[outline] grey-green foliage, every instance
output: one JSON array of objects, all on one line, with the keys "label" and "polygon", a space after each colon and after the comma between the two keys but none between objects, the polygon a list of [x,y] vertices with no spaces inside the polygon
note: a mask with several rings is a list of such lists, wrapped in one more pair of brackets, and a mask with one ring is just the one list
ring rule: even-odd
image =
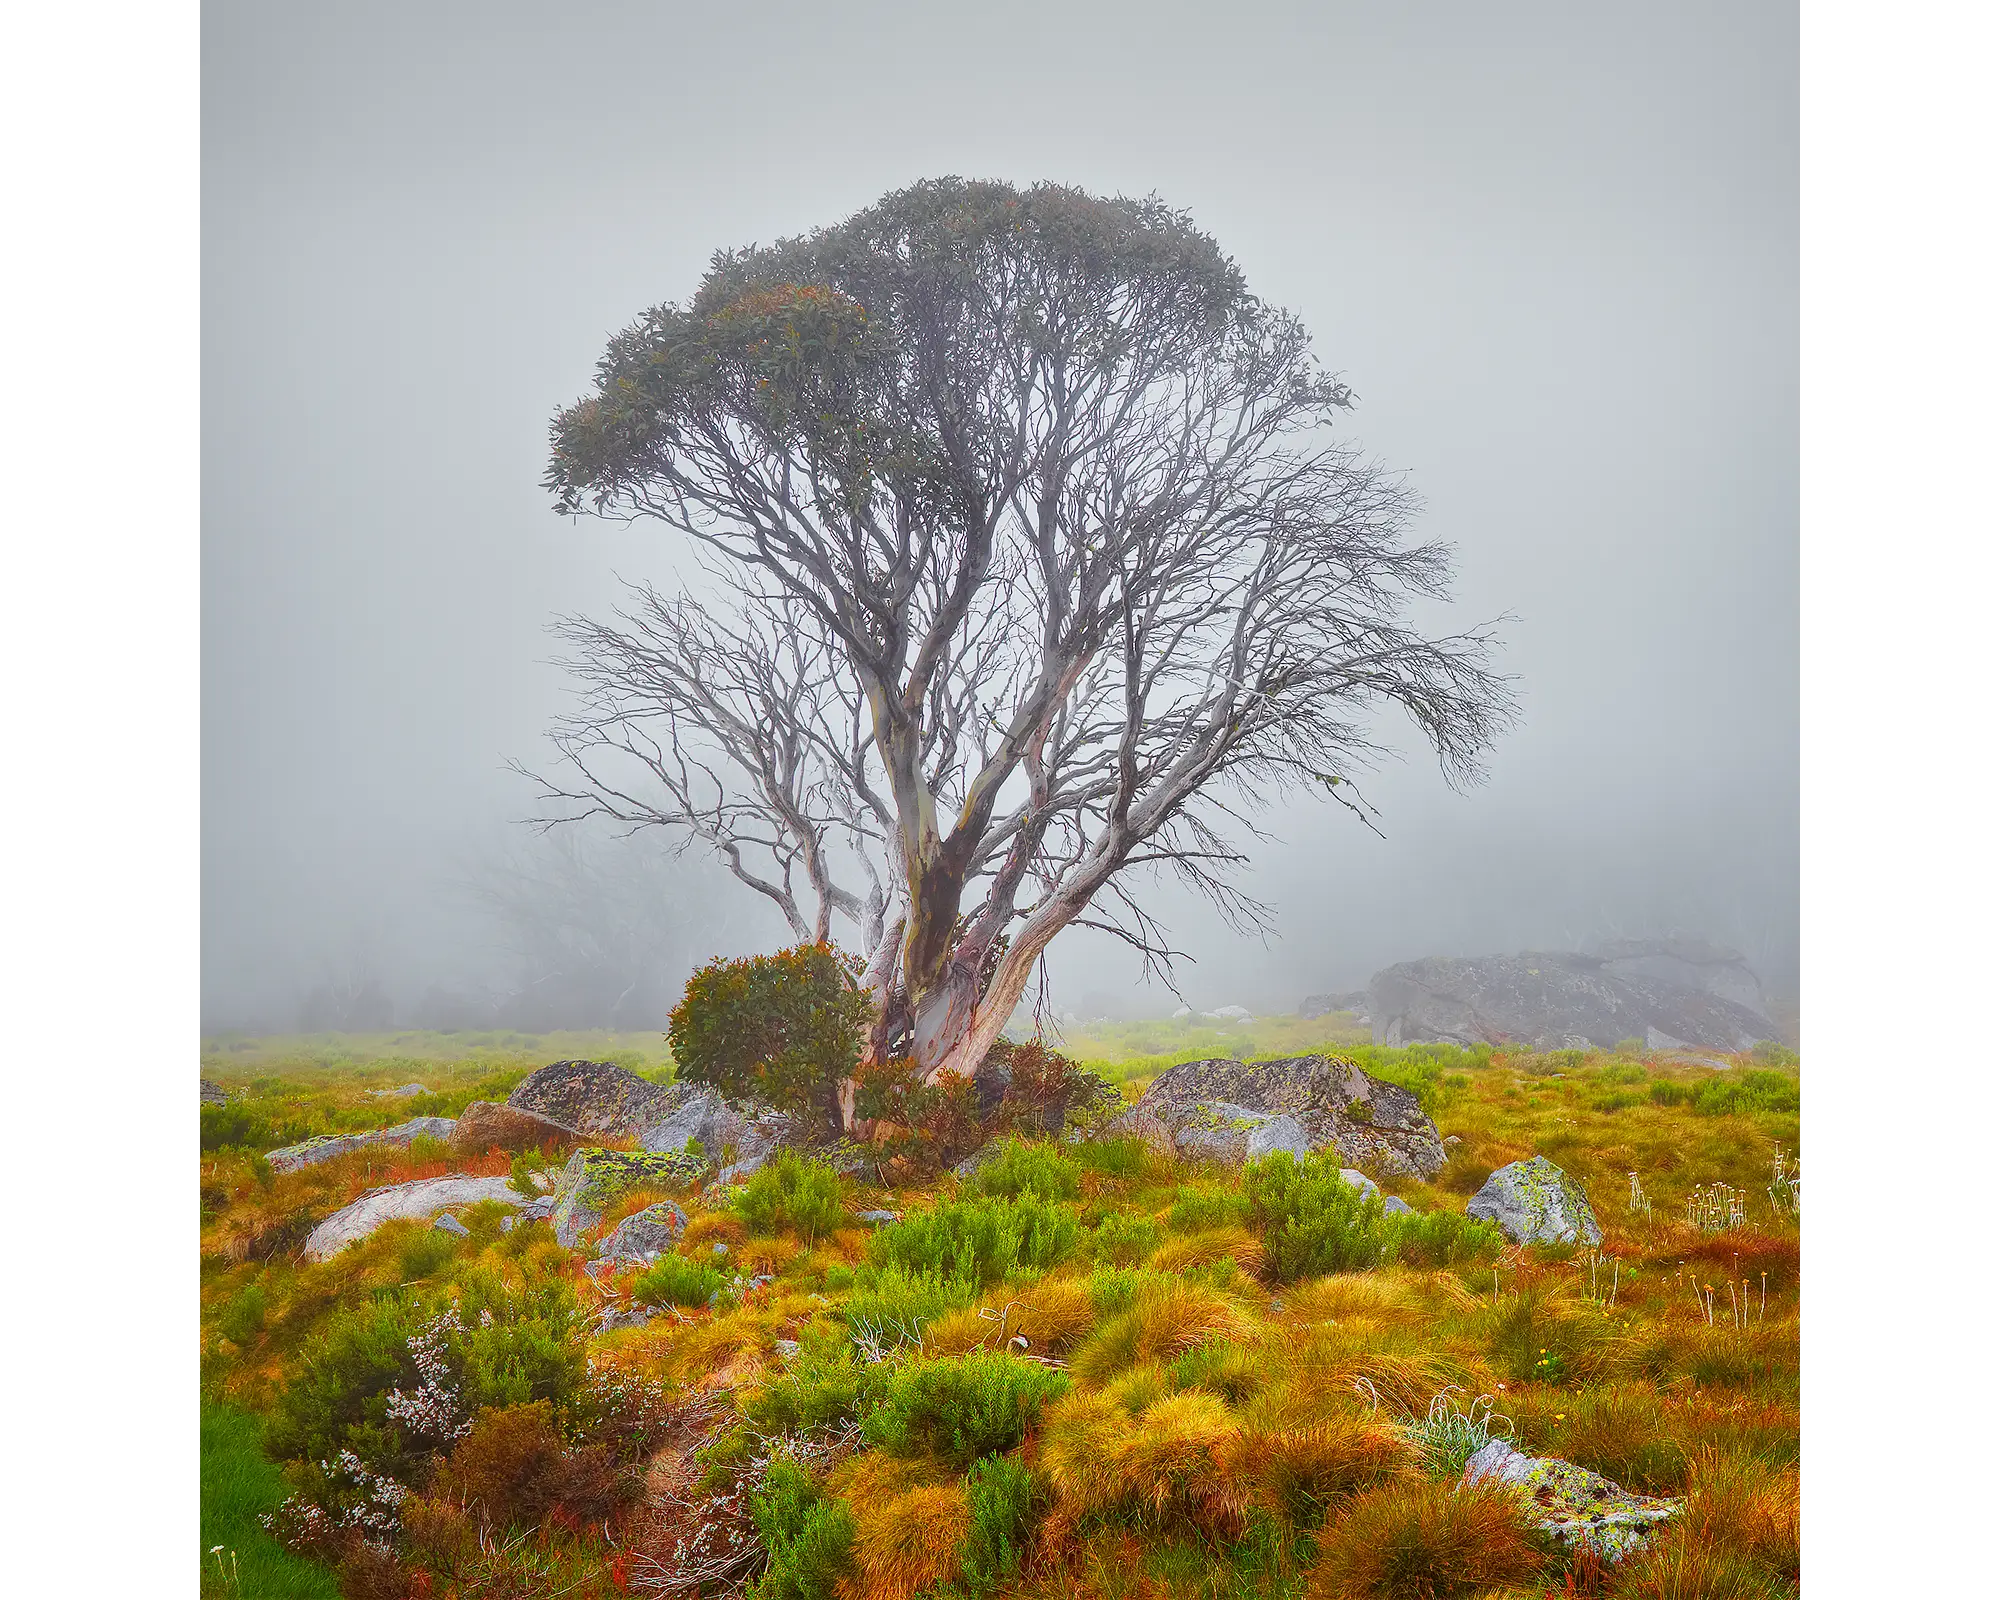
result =
[{"label": "grey-green foliage", "polygon": [[802,1466],[781,1456],[771,1462],[762,1484],[750,1496],[750,1512],[769,1557],[769,1565],[749,1591],[752,1600],[836,1600],[838,1582],[853,1571],[852,1547],[855,1530],[852,1514],[842,1500],[827,1498]]},{"label": "grey-green foliage", "polygon": [[809,1244],[834,1232],[844,1217],[840,1176],[829,1164],[804,1157],[786,1148],[752,1175],[733,1209],[752,1231],[765,1235],[787,1230]]},{"label": "grey-green foliage", "polygon": [[[924,1327],[941,1314],[971,1304],[978,1296],[978,1285],[963,1278],[948,1277],[939,1269],[913,1269],[894,1262],[882,1267],[865,1264],[844,1278],[847,1290],[839,1312],[854,1338],[880,1351],[919,1342]],[[828,1288],[841,1287],[829,1272]]]},{"label": "grey-green foliage", "polygon": [[1032,1472],[1015,1457],[995,1454],[975,1462],[966,1477],[971,1526],[961,1557],[961,1585],[968,1600],[983,1600],[1019,1570],[1023,1552],[1031,1536],[1040,1501]]},{"label": "grey-green foliage", "polygon": [[870,1242],[870,1259],[879,1266],[899,1266],[910,1272],[978,1285],[994,1283],[1015,1270],[1043,1271],[1060,1263],[1077,1245],[1081,1230],[1074,1208],[1025,1194],[1009,1199],[986,1197],[944,1203],[915,1213],[875,1234]]},{"label": "grey-green foliage", "polygon": [[783,1373],[749,1397],[743,1404],[744,1418],[763,1436],[808,1433],[862,1419],[880,1402],[890,1375],[890,1364],[861,1362],[843,1328],[815,1321],[800,1333],[800,1351]]},{"label": "grey-green foliage", "polygon": [[1071,1385],[1066,1373],[1005,1352],[978,1349],[964,1356],[910,1362],[891,1373],[879,1406],[868,1415],[862,1433],[867,1442],[897,1455],[929,1455],[960,1468],[1018,1445],[1045,1405],[1065,1395]]},{"label": "grey-green foliage", "polygon": [[1005,1197],[1032,1195],[1051,1201],[1075,1200],[1080,1190],[1081,1165],[1058,1146],[1048,1141],[1009,1140],[998,1156],[985,1162],[974,1174],[970,1186],[980,1194]]}]

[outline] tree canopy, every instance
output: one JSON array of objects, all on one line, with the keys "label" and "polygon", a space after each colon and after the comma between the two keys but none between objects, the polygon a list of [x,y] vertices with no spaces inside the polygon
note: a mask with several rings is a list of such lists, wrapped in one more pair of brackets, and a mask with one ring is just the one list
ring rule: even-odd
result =
[{"label": "tree canopy", "polygon": [[[827,740],[807,788],[840,789],[851,848],[883,855],[890,911],[868,969],[877,1000],[870,1055],[908,1054],[935,1070],[970,1072],[998,1032],[1051,939],[1071,923],[1107,928],[1159,963],[1173,952],[1133,891],[1136,868],[1176,873],[1245,925],[1263,916],[1233,875],[1256,807],[1299,784],[1333,794],[1381,752],[1374,721],[1385,706],[1407,714],[1455,783],[1467,782],[1511,712],[1485,627],[1434,639],[1408,622],[1411,599],[1446,595],[1447,551],[1406,536],[1416,502],[1404,482],[1332,434],[1354,396],[1316,362],[1300,319],[1251,295],[1237,266],[1183,214],[1159,202],[949,178],[919,184],[810,236],[718,255],[689,303],[656,307],[610,341],[591,394],[555,417],[547,483],[560,510],[659,522],[690,540],[723,590],[720,627],[740,638],[747,618],[778,619],[804,641],[832,703],[866,721],[844,764]],[[611,719],[705,732],[666,695]],[[786,825],[811,835],[840,808],[828,803]],[[590,772],[574,795],[599,805],[607,784]],[[641,623],[617,632],[644,650],[659,640]],[[674,671],[702,674],[701,652],[682,652]]]}]

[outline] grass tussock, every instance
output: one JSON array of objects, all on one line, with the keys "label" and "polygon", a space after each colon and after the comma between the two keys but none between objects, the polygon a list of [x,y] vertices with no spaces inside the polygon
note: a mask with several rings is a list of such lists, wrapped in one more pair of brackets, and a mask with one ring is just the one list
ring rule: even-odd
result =
[{"label": "grass tussock", "polygon": [[1304,1600],[1466,1600],[1529,1582],[1542,1572],[1548,1550],[1528,1524],[1520,1501],[1511,1493],[1422,1482],[1390,1484],[1360,1496],[1333,1522],[1320,1541],[1320,1558],[1307,1577]]}]

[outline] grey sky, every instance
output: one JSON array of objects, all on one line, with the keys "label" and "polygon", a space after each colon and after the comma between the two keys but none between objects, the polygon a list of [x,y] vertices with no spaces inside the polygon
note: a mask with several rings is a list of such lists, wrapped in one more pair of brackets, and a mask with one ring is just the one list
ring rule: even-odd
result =
[{"label": "grey sky", "polygon": [[[1505,665],[1519,676],[1524,718],[1481,789],[1455,797],[1422,759],[1372,780],[1386,843],[1324,806],[1277,814],[1248,886],[1274,904],[1281,938],[1266,949],[1171,901],[1191,1000],[1277,1009],[1404,957],[1520,948],[1678,923],[1743,943],[1783,987],[1797,956],[1797,32],[1793,7],[1771,4],[781,6],[343,4],[210,4],[204,11],[204,1014],[213,1022],[284,1019],[323,965],[365,945],[400,993],[474,964],[479,935],[440,880],[531,803],[503,760],[533,758],[563,690],[542,628],[553,611],[604,605],[614,573],[665,578],[673,553],[662,533],[558,521],[538,488],[549,412],[582,391],[606,336],[650,303],[687,296],[713,250],[829,224],[910,180],[949,173],[1165,196],[1216,236],[1262,295],[1298,310],[1361,401],[1349,430],[1426,496],[1423,532],[1457,544],[1463,620],[1514,612]],[[1127,964],[1076,932],[1051,951],[1063,991],[1127,986]],[[750,907],[718,921],[718,945],[757,940]]]}]

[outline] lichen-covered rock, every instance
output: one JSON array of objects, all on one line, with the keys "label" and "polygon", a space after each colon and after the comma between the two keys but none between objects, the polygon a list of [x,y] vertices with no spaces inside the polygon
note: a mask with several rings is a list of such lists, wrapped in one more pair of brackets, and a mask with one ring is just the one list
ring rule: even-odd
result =
[{"label": "lichen-covered rock", "polygon": [[432,1225],[434,1229],[459,1237],[469,1236],[469,1229],[449,1212],[440,1212],[433,1217]]},{"label": "lichen-covered rock", "polygon": [[1492,1440],[1468,1460],[1462,1480],[1465,1485],[1484,1483],[1515,1488],[1527,1502],[1530,1515],[1540,1528],[1571,1545],[1587,1543],[1604,1559],[1618,1562],[1643,1542],[1656,1526],[1679,1512],[1678,1502],[1635,1494],[1589,1469],[1559,1459],[1525,1456],[1505,1440]]},{"label": "lichen-covered rock", "polygon": [[324,1135],[269,1152],[265,1158],[275,1172],[289,1172],[324,1161],[345,1153],[373,1145],[407,1146],[420,1137],[449,1142],[456,1128],[455,1119],[439,1117],[418,1117],[390,1128],[349,1135]]},{"label": "lichen-covered rock", "polygon": [[598,1257],[643,1262],[672,1249],[688,1225],[688,1216],[682,1208],[671,1200],[658,1202],[620,1222],[600,1248]]},{"label": "lichen-covered rock", "polygon": [[1277,1118],[1272,1115],[1224,1101],[1210,1101],[1194,1105],[1173,1132],[1176,1151],[1183,1156],[1237,1163],[1247,1160],[1251,1137]]},{"label": "lichen-covered rock", "polygon": [[322,1260],[369,1235],[388,1221],[403,1219],[425,1220],[444,1210],[492,1200],[518,1208],[522,1198],[509,1188],[506,1177],[451,1176],[383,1187],[371,1191],[321,1222],[306,1239],[301,1250],[307,1260]]},{"label": "lichen-covered rock", "polygon": [[[1302,1131],[1308,1149],[1336,1149],[1347,1164],[1428,1178],[1444,1166],[1445,1154],[1437,1130],[1413,1093],[1366,1074],[1357,1064],[1339,1057],[1308,1055],[1254,1063],[1222,1058],[1178,1064],[1156,1078],[1134,1110],[1115,1120],[1107,1132],[1124,1125],[1136,1131],[1146,1120],[1134,1113],[1150,1113],[1170,1132],[1175,1149],[1181,1149],[1191,1126],[1200,1145],[1211,1144],[1202,1130],[1215,1119],[1214,1106],[1234,1108],[1228,1113],[1290,1118]],[[1245,1128],[1245,1154],[1252,1129]]]},{"label": "lichen-covered rock", "polygon": [[408,1098],[431,1093],[429,1089],[421,1083],[413,1082],[391,1088],[370,1090],[366,1092],[373,1097],[388,1098]]},{"label": "lichen-covered rock", "polygon": [[204,1078],[200,1080],[200,1100],[202,1104],[225,1104],[228,1098],[226,1091],[216,1084]]},{"label": "lichen-covered rock", "polygon": [[750,1175],[786,1145],[804,1143],[809,1131],[794,1118],[755,1101],[727,1102],[710,1085],[676,1084],[673,1091],[680,1097],[666,1114],[640,1132],[638,1141],[645,1150],[672,1153],[684,1152],[691,1139],[697,1142],[709,1164],[727,1166],[737,1178]]},{"label": "lichen-covered rock", "polygon": [[1510,1164],[1492,1173],[1466,1206],[1466,1215],[1494,1222],[1515,1243],[1567,1244],[1580,1242],[1592,1246],[1602,1244],[1603,1232],[1579,1183],[1545,1157],[1537,1156]]},{"label": "lichen-covered rock", "polygon": [[492,1149],[514,1152],[553,1145],[566,1148],[583,1138],[578,1129],[535,1112],[508,1104],[474,1101],[459,1116],[450,1141],[455,1151],[466,1154],[481,1154]]},{"label": "lichen-covered rock", "polygon": [[574,1152],[557,1180],[550,1217],[559,1243],[572,1248],[583,1233],[600,1223],[607,1207],[625,1192],[644,1184],[675,1187],[691,1182],[703,1170],[704,1162],[683,1153],[616,1151],[584,1147]]},{"label": "lichen-covered rock", "polygon": [[693,1091],[686,1085],[663,1086],[652,1083],[617,1064],[576,1060],[552,1063],[529,1075],[508,1097],[507,1105],[536,1114],[598,1138],[636,1137],[668,1117]]}]

